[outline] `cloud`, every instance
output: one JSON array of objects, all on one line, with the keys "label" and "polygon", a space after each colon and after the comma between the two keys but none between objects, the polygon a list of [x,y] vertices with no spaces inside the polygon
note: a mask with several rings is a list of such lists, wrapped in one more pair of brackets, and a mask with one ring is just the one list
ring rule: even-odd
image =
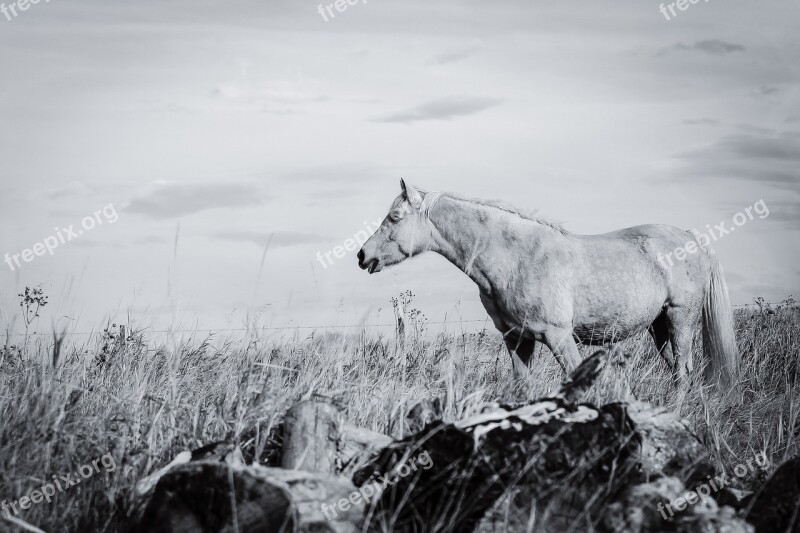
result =
[{"label": "cloud", "polygon": [[159,244],[167,242],[165,238],[155,235],[146,235],[135,239],[131,241],[131,245],[140,245]]},{"label": "cloud", "polygon": [[502,103],[501,99],[477,97],[456,97],[431,101],[397,113],[392,114],[374,120],[378,122],[409,123],[431,120],[449,120],[478,113]]},{"label": "cloud", "polygon": [[280,248],[314,243],[323,242],[330,240],[323,235],[297,232],[285,232],[281,231],[273,232],[262,232],[246,230],[222,232],[213,235],[214,239],[241,242],[246,242],[255,244],[263,248],[268,242],[270,248]]},{"label": "cloud", "polygon": [[779,201],[781,202],[770,201],[768,204],[770,212],[769,219],[773,221],[785,223],[784,224],[789,228],[793,230],[800,230],[800,201]]},{"label": "cloud", "polygon": [[82,182],[72,181],[63,186],[51,189],[45,190],[43,194],[47,198],[51,200],[58,200],[73,197],[84,197],[88,195],[94,194],[95,191],[91,189],[88,185]]},{"label": "cloud", "polygon": [[80,238],[70,241],[70,246],[74,246],[78,248],[120,248],[124,247],[124,243],[119,242],[117,241],[103,242],[92,239],[84,238]]},{"label": "cloud", "polygon": [[189,105],[172,100],[148,99],[144,99],[141,103],[143,109],[149,113],[164,113],[178,115],[182,116],[195,114],[197,113],[197,109]]},{"label": "cloud", "polygon": [[749,124],[738,124],[737,127],[740,130],[748,133],[752,133],[764,135],[773,135],[777,132],[774,129],[766,128]]},{"label": "cloud", "polygon": [[474,46],[454,50],[448,51],[439,54],[434,57],[430,63],[442,65],[457,62],[472,56],[481,48]]},{"label": "cloud", "polygon": [[[287,177],[294,181],[302,181],[307,182],[316,181],[326,184],[337,183],[336,189],[341,190],[341,184],[350,185],[355,183],[370,182],[387,179],[399,179],[403,174],[404,168],[365,163],[343,163],[337,164],[305,167],[287,173]],[[321,192],[326,195],[332,188],[328,187],[323,190],[318,190],[308,193]],[[347,187],[347,191],[355,191],[354,187]],[[405,170],[409,170],[406,166]]]},{"label": "cloud", "polygon": [[156,182],[148,190],[132,200],[124,209],[127,212],[140,214],[156,219],[168,219],[217,208],[229,208],[253,206],[263,204],[267,199],[260,186],[254,183],[246,182],[208,182],[194,183],[172,182]]},{"label": "cloud", "polygon": [[781,187],[795,188],[800,178],[800,140],[791,137],[752,133],[741,133],[725,136],[707,146],[677,154],[673,157],[687,165],[678,173],[683,179],[732,178],[772,184]]},{"label": "cloud", "polygon": [[751,97],[758,100],[762,100],[774,95],[782,91],[777,87],[765,84],[761,84],[758,88],[750,93]]},{"label": "cloud", "polygon": [[252,81],[248,75],[248,70],[245,65],[238,79],[217,84],[210,92],[211,96],[219,101],[245,109],[253,109],[268,113],[279,114],[298,114],[296,107],[310,104],[330,101],[331,97],[317,93],[315,84],[308,82],[302,82],[280,79],[276,80]]},{"label": "cloud", "polygon": [[714,125],[718,124],[718,120],[705,118],[700,118],[696,119],[686,119],[682,122],[687,125]]},{"label": "cloud", "polygon": [[672,51],[678,51],[699,52],[711,55],[721,56],[738,52],[744,53],[746,50],[745,46],[716,39],[697,41],[693,44],[677,43],[661,50],[655,55],[659,56],[663,56]]}]

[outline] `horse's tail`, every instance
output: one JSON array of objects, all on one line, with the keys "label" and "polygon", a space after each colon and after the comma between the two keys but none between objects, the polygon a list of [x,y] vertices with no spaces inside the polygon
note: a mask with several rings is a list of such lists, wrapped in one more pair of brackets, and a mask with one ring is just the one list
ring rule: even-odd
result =
[{"label": "horse's tail", "polygon": [[710,258],[712,263],[710,275],[705,291],[702,315],[703,327],[703,349],[706,362],[705,375],[707,381],[718,384],[723,388],[732,385],[737,378],[739,363],[739,353],[735,338],[733,313],[727,286],[722,268],[716,256],[712,254]]}]

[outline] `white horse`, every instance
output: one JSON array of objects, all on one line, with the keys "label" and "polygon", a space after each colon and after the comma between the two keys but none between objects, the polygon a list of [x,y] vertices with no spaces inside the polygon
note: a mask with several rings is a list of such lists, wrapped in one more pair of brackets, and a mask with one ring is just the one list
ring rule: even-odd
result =
[{"label": "white horse", "polygon": [[[727,387],[736,377],[739,357],[734,335],[732,310],[722,269],[711,249],[701,246],[691,232],[664,225],[643,225],[599,235],[575,235],[554,224],[500,203],[465,199],[455,195],[417,190],[401,181],[402,193],[397,197],[382,224],[357,253],[359,266],[371,274],[427,251],[439,253],[464,272],[478,285],[481,301],[497,329],[503,334],[516,373],[526,374],[537,342],[544,342],[567,373],[581,362],[576,341],[592,345],[609,345],[647,328],[679,383],[684,383],[693,366],[691,355],[694,329],[702,322],[707,380]],[[662,259],[679,248],[696,252],[684,254],[686,259],[666,262]]]}]

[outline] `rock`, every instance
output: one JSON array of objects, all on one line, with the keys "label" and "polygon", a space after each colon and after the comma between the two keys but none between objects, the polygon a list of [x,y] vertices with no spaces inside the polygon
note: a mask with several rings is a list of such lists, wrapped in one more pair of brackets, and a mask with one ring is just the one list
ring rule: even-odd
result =
[{"label": "rock", "polygon": [[442,418],[443,412],[442,400],[439,398],[432,400],[424,400],[413,407],[408,413],[406,417],[406,425],[405,423],[406,434],[411,434],[416,433],[422,430],[428,425]]},{"label": "rock", "polygon": [[[444,524],[453,529],[491,531],[496,529],[549,531],[602,529],[605,522],[619,527],[630,514],[636,531],[657,531],[658,513],[642,509],[643,501],[656,498],[667,501],[705,481],[714,471],[709,455],[699,440],[679,416],[643,403],[611,404],[602,407],[575,404],[608,364],[609,351],[599,350],[577,368],[554,397],[520,405],[487,405],[480,414],[453,424],[444,424],[431,401],[417,405],[408,416],[421,431],[386,448],[376,460],[354,474],[353,481],[360,486],[375,478],[392,480],[380,496],[375,515],[381,526],[401,530],[423,530]],[[733,510],[720,510],[713,500],[710,510],[700,506],[690,512],[694,524],[745,532],[745,523],[734,520]],[[421,453],[430,457],[431,469],[408,468]],[[670,527],[681,527],[682,522],[669,523]],[[617,518],[605,516],[613,509]],[[674,484],[660,480],[673,478]]]},{"label": "rock", "polygon": [[[598,408],[586,405],[572,405],[559,398],[543,400],[511,410],[500,408],[453,424],[433,423],[421,433],[398,442],[387,448],[375,462],[355,474],[354,482],[360,486],[379,476],[392,480],[379,498],[373,523],[399,531],[429,530],[435,524],[444,524],[455,530],[473,530],[485,513],[504,495],[508,487],[515,486],[518,491],[515,501],[516,514],[536,516],[535,530],[576,527],[593,521],[621,487],[639,478],[637,456],[639,442],[623,405],[612,404]],[[428,468],[414,468],[424,456]]]},{"label": "rock", "polygon": [[[328,531],[347,533],[360,531],[364,508],[364,501],[352,502],[351,495],[358,494],[352,483],[340,476],[258,466],[232,465],[224,463],[199,461],[176,466],[159,480],[141,519],[134,531],[145,533],[171,533],[204,531],[227,532]],[[336,507],[336,501],[347,501],[347,506]]]},{"label": "rock", "polygon": [[732,488],[724,487],[712,495],[719,506],[728,506],[736,510],[737,512],[746,509],[751,503],[753,496],[753,492]]},{"label": "rock", "polygon": [[761,489],[754,494],[750,507],[746,513],[747,521],[754,525],[757,533],[785,532],[800,533],[800,455],[786,462],[777,469]]},{"label": "rock", "polygon": [[610,505],[604,517],[600,530],[610,532],[643,533],[655,532],[700,533],[724,532],[729,533],[749,533],[753,531],[752,526],[736,516],[734,510],[730,508],[720,509],[714,499],[709,496],[702,498],[694,498],[695,504],[687,504],[681,512],[677,510],[676,505],[684,506],[685,498],[689,492],[681,481],[674,477],[664,477],[651,482],[634,485],[624,490],[617,500]]},{"label": "rock", "polygon": [[643,402],[635,402],[630,405],[627,412],[634,424],[642,442],[640,457],[643,474],[648,478],[656,477],[664,475],[677,477],[690,488],[714,473],[714,468],[708,452],[699,439],[688,427],[686,423],[676,414]]},{"label": "rock", "polygon": [[342,429],[338,453],[339,453],[340,473],[349,477],[357,470],[371,460],[385,447],[390,445],[393,441],[391,437],[377,432],[345,423]]},{"label": "rock", "polygon": [[610,354],[607,350],[603,349],[597,351],[582,362],[570,375],[562,385],[559,391],[558,396],[572,403],[579,401],[580,397],[591,387],[600,375],[607,365]]}]

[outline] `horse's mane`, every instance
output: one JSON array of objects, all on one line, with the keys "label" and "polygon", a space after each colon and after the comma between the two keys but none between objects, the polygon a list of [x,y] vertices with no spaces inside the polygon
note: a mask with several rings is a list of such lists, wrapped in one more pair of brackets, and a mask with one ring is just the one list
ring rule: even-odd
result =
[{"label": "horse's mane", "polygon": [[431,210],[441,197],[446,197],[454,200],[497,209],[550,228],[564,235],[568,234],[567,230],[563,228],[560,224],[538,216],[532,211],[524,211],[519,209],[504,202],[495,200],[485,200],[465,197],[449,192],[442,192],[428,191],[417,189],[424,194],[423,204],[421,209],[424,215],[428,216]]}]

